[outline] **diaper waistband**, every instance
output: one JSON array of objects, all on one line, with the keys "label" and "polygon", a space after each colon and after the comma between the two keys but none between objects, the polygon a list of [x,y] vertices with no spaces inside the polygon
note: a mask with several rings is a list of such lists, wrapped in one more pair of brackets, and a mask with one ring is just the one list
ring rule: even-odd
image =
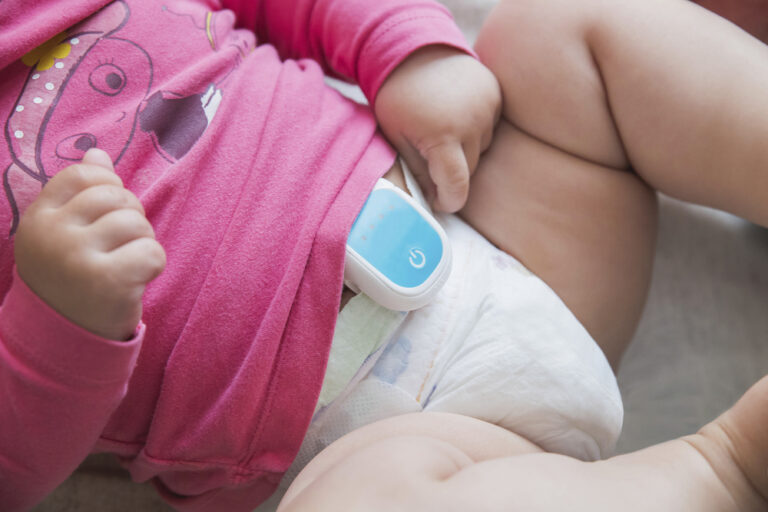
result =
[{"label": "diaper waistband", "polygon": [[[382,352],[406,317],[408,313],[389,310],[376,303],[364,294],[360,293],[351,299],[339,313],[336,324],[324,380],[315,410],[315,418],[347,389],[364,377],[373,366]],[[404,159],[399,157],[399,162],[402,169],[407,190],[414,199],[427,210],[431,211],[417,182]]]},{"label": "diaper waistband", "polygon": [[325,376],[315,411],[315,417],[341,395],[356,382],[363,378],[375,363],[386,344],[393,336],[406,317],[406,313],[386,309],[362,293],[350,299],[338,315]]}]

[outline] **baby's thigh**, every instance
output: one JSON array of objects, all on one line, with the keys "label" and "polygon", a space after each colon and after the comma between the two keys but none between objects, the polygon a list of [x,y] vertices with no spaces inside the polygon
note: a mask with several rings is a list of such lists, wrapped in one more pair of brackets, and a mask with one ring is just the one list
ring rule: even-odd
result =
[{"label": "baby's thigh", "polygon": [[478,36],[475,48],[481,60],[496,76],[499,81],[503,97],[503,117],[523,131],[542,141],[589,161],[616,168],[627,168],[628,161],[613,115],[605,86],[588,41],[588,34],[602,10],[613,10],[619,8],[594,0],[501,0],[488,16]]},{"label": "baby's thigh", "polygon": [[519,436],[499,427],[465,416],[441,413],[415,413],[390,418],[360,428],[334,442],[313,459],[295,479],[278,508],[278,512],[361,510],[369,511],[388,510],[450,510],[439,498],[445,494],[439,485],[462,470],[480,461],[525,454],[540,453],[541,449]]},{"label": "baby's thigh", "polygon": [[471,182],[469,200],[460,214],[466,221],[498,247],[518,259],[555,291],[594,338],[615,368],[636,327],[646,298],[655,246],[657,205],[655,193],[631,172],[617,170],[582,159],[528,135],[502,118],[490,148],[483,157]]}]

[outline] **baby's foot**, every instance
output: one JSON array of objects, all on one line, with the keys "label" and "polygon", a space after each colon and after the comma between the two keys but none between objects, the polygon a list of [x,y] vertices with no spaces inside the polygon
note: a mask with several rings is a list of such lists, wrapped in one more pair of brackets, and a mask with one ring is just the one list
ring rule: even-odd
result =
[{"label": "baby's foot", "polygon": [[165,264],[165,253],[155,238],[153,230],[138,199],[126,189],[114,171],[108,155],[101,150],[89,150],[81,163],[65,168],[45,186],[39,196],[27,209],[21,219],[15,239],[15,256],[19,277],[44,301],[67,319],[93,333],[109,339],[124,340],[132,336],[141,318],[141,299],[146,285],[161,272]]}]

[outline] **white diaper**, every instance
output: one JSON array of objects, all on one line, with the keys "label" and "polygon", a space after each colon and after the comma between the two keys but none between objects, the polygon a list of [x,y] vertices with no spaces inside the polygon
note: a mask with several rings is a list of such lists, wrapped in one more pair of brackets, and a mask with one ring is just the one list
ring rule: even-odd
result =
[{"label": "white diaper", "polygon": [[449,235],[454,249],[455,265],[449,284],[436,301],[408,318],[397,338],[390,343],[369,376],[396,387],[417,402],[423,410],[464,414],[502,426],[529,439],[547,451],[560,453],[586,460],[595,460],[610,454],[620,433],[623,415],[621,398],[615,377],[600,348],[553,291],[515,259],[497,249],[458,217],[447,216],[440,219]]},{"label": "white diaper", "polygon": [[[325,400],[320,404],[296,460],[282,482],[280,492],[259,510],[273,509],[294,477],[318,452],[343,435],[373,421],[410,412],[435,411],[463,414],[500,425],[529,439],[547,451],[569,455],[584,460],[595,460],[611,454],[622,427],[623,407],[616,379],[600,348],[554,292],[516,260],[495,247],[455,215],[437,216],[451,240],[454,262],[450,278],[433,303],[406,316],[390,313],[363,296],[353,298],[339,317],[332,352],[343,353],[337,347],[355,339],[370,348],[358,363],[359,370],[345,389],[329,394],[324,387]],[[390,342],[378,344],[383,335]]]}]

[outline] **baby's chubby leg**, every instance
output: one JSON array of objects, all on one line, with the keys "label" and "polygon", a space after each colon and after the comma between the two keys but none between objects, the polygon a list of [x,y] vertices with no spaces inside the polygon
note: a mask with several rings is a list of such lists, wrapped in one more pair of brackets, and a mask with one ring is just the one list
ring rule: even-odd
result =
[{"label": "baby's chubby leg", "polygon": [[116,175],[108,155],[100,150],[92,149],[87,152],[82,162],[65,168],[48,182],[38,197],[22,215],[14,243],[15,259],[19,277],[43,300],[56,311],[80,327],[108,339],[125,340],[132,336],[141,318],[141,299],[146,285],[162,271],[165,265],[165,253],[157,241],[139,200],[123,186],[121,179]]},{"label": "baby's chubby leg", "polygon": [[501,2],[489,16],[477,42],[477,52],[500,80],[504,98],[504,116],[519,129],[544,142],[587,161],[615,168],[631,167],[646,183],[668,195],[728,211],[763,225],[768,225],[768,209],[764,191],[768,188],[768,145],[768,47],[727,21],[690,2],[675,0],[616,1],[596,0],[509,0]]},{"label": "baby's chubby leg", "polygon": [[758,512],[768,509],[768,438],[764,426],[768,418],[768,376],[750,389],[735,406],[695,434],[602,461],[587,463],[554,454],[533,454],[495,459],[468,466],[444,482],[453,490],[445,495],[448,502],[456,502],[463,493],[472,493],[483,506],[472,510],[524,510],[533,512],[563,510],[598,512],[616,511],[637,512],[652,510],[660,512],[694,511],[699,512]]},{"label": "baby's chubby leg", "polygon": [[768,418],[768,377],[756,385],[730,410],[696,434],[600,462],[583,462],[560,455],[544,453],[521,437],[478,420],[452,415],[423,413],[392,418],[357,430],[328,447],[299,475],[281,503],[279,512],[368,511],[412,510],[467,511],[523,510],[533,512],[571,510],[577,512],[644,512],[650,510],[661,512],[760,512],[768,508],[768,436],[763,428]]},{"label": "baby's chubby leg", "polygon": [[680,0],[583,0],[502,0],[489,16],[475,46],[483,62],[498,76],[504,100],[502,120],[493,142],[472,180],[469,200],[461,215],[496,245],[517,257],[556,291],[601,346],[614,367],[632,335],[644,303],[652,264],[656,229],[655,189],[677,198],[722,209],[768,226],[768,172],[764,172],[768,154],[768,47],[716,15],[692,3]]}]

